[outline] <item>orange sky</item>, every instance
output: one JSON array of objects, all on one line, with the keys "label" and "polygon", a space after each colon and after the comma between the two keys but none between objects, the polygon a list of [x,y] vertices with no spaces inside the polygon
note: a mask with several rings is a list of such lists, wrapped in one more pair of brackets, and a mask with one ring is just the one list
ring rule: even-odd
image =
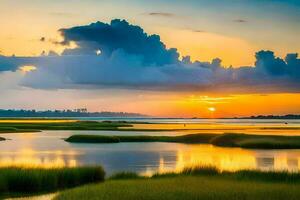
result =
[{"label": "orange sky", "polygon": [[[279,115],[283,115],[293,113],[300,113],[300,94],[273,94],[263,95],[257,94],[225,95],[219,96],[214,95],[208,96],[203,95],[173,94],[167,94],[163,95],[158,94],[154,95],[143,95],[140,97],[130,99],[123,99],[127,104],[118,103],[114,100],[110,101],[110,105],[106,105],[105,107],[115,111],[127,111],[144,113],[155,116],[166,117],[172,116],[173,117],[204,117],[208,118],[231,117],[238,117],[256,115],[266,115],[270,114]],[[89,110],[97,110],[99,107],[99,103],[95,99],[90,102]],[[216,111],[212,111],[211,107]]]}]

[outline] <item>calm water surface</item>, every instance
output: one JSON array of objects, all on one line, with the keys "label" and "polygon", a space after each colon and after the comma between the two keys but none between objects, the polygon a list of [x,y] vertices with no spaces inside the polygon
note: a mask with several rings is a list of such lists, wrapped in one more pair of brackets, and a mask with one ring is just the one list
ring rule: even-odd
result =
[{"label": "calm water surface", "polygon": [[[249,150],[237,148],[223,148],[205,144],[195,145],[168,143],[129,143],[107,144],[72,144],[66,142],[62,139],[74,134],[80,134],[135,135],[178,135],[188,133],[182,131],[144,132],[104,131],[44,131],[40,133],[22,133],[4,134],[0,135],[10,140],[0,142],[0,166],[10,166],[14,165],[37,166],[51,167],[58,166],[71,166],[92,165],[101,164],[109,174],[119,171],[135,171],[145,175],[149,175],[155,172],[178,171],[187,166],[200,165],[214,165],[224,170],[254,169],[271,170],[299,170],[300,150]],[[300,135],[299,130],[264,130],[270,135],[273,131],[278,134]],[[296,126],[300,126],[299,121],[289,121],[288,125]],[[285,124],[285,121],[272,121],[271,124]],[[261,121],[256,123],[251,121],[256,124],[269,124]],[[226,123],[220,122],[218,125],[226,126]],[[265,133],[261,129],[259,133]],[[222,132],[222,129],[215,132]],[[232,128],[232,123],[228,123]],[[202,131],[193,131],[197,133]],[[254,129],[251,131],[256,133]]]},{"label": "calm water surface", "polygon": [[184,124],[182,123],[191,124],[202,124],[221,125],[219,124],[228,125],[232,124],[237,125],[277,125],[284,124],[288,123],[288,126],[291,126],[296,125],[296,126],[300,125],[300,119],[286,119],[288,120],[282,119],[204,119],[176,118],[119,118],[111,117],[113,118],[89,117],[80,117],[78,118],[72,118],[75,119],[84,120],[105,121],[127,121],[155,123],[173,123]]}]

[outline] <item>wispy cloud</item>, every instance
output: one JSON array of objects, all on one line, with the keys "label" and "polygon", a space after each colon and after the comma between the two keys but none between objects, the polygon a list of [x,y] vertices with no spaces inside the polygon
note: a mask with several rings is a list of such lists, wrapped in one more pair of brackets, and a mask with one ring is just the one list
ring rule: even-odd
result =
[{"label": "wispy cloud", "polygon": [[145,13],[145,14],[150,16],[165,17],[176,17],[177,15],[173,13],[163,12],[150,12],[149,13]]},{"label": "wispy cloud", "polygon": [[234,20],[233,21],[233,22],[240,23],[247,23],[248,21],[244,19],[236,19]]},{"label": "wispy cloud", "polygon": [[220,104],[225,104],[229,102],[235,98],[234,96],[217,97],[201,96],[192,96],[188,99],[191,101],[200,102],[211,105]]},{"label": "wispy cloud", "polygon": [[193,32],[198,33],[205,33],[206,31],[199,29],[189,29]]}]

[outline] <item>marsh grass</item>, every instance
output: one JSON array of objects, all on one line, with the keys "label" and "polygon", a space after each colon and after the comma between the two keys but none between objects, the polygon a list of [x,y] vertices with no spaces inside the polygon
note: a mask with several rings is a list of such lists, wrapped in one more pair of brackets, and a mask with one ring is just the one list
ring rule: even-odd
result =
[{"label": "marsh grass", "polygon": [[181,177],[176,177],[159,179],[119,180],[108,181],[103,184],[85,186],[67,191],[60,194],[54,199],[59,200],[67,200],[71,199],[76,200],[139,200],[156,200],[160,199],[167,200],[194,200],[198,199],[213,200],[280,200],[284,199],[289,200],[295,200],[299,198],[300,193],[298,187],[294,185],[282,184],[254,183],[247,181],[239,182],[232,180],[223,179],[218,177],[201,177],[183,176]]},{"label": "marsh grass", "polygon": [[73,135],[66,139],[67,142],[82,143],[108,143],[131,142],[164,142],[192,144],[212,144],[216,146],[229,147],[253,148],[256,149],[295,149],[300,148],[300,136],[284,136],[262,135],[236,134],[237,133],[226,133],[221,135],[215,134],[191,134],[179,136],[120,136],[89,135]]},{"label": "marsh grass", "polygon": [[269,171],[249,170],[239,170],[241,171],[233,172],[224,172],[220,175],[222,175],[234,178],[238,180],[251,180],[260,181],[277,182],[296,183],[300,183],[300,173],[298,172],[278,171],[280,172],[270,171]]},{"label": "marsh grass", "polygon": [[217,167],[209,165],[197,165],[199,166],[186,167],[182,169],[182,170],[178,172],[174,172],[156,173],[149,177],[147,176],[142,176],[134,172],[120,172],[112,175],[108,180],[132,179],[137,179],[160,178],[166,178],[184,176],[207,176],[211,177],[214,176],[218,176],[224,178],[239,180],[247,180],[269,182],[277,182],[296,183],[300,183],[300,173],[297,171],[293,172],[285,171],[272,171],[250,170],[226,171],[220,171]]},{"label": "marsh grass", "polygon": [[64,141],[78,143],[109,143],[130,142],[163,142],[184,143],[190,144],[203,143],[208,143],[212,138],[216,136],[216,134],[188,134],[190,135],[176,136],[115,136],[93,135],[75,135],[71,136]]},{"label": "marsh grass", "polygon": [[117,137],[113,136],[97,135],[98,136],[90,135],[73,135],[66,139],[65,140],[65,141],[75,143],[119,143],[120,141],[121,140]]},{"label": "marsh grass", "polygon": [[204,166],[200,165],[200,166],[187,167],[183,169],[180,173],[180,174],[187,175],[207,175],[211,176],[213,175],[217,175],[221,173],[219,169],[217,167],[213,166]]},{"label": "marsh grass", "polygon": [[109,177],[109,180],[115,180],[130,179],[136,179],[144,178],[146,177],[141,176],[138,174],[134,172],[118,172],[120,173],[113,174],[113,175]]},{"label": "marsh grass", "polygon": [[300,183],[300,173],[297,171],[293,172],[285,171],[272,171],[250,170],[227,171],[222,171],[217,168],[218,167],[212,166],[195,166],[191,167],[187,167],[185,168],[181,171],[177,173],[173,172],[167,173],[158,173],[153,175],[152,177],[155,178],[169,177],[186,176],[217,176],[225,178],[233,179],[238,180],[245,180],[269,182],[277,182],[296,183]]},{"label": "marsh grass", "polygon": [[155,174],[152,178],[147,177],[137,176],[137,174],[125,172],[119,174],[102,184],[97,184],[89,185],[65,191],[59,194],[55,199],[60,200],[74,199],[83,200],[87,199],[90,200],[138,200],[142,199],[153,200],[159,199],[170,200],[179,200],[183,199],[188,200],[202,199],[213,200],[267,200],[282,200],[280,199],[294,200],[299,199],[300,192],[299,188],[300,178],[299,173],[279,172],[267,172],[246,170],[235,172],[223,172],[212,166],[200,166],[187,168],[178,173],[173,173]]},{"label": "marsh grass", "polygon": [[102,167],[87,167],[65,168],[51,168],[47,169],[43,168],[28,168],[12,167],[10,168],[0,168],[0,194],[17,193],[30,193],[48,191],[55,191],[55,190],[73,187],[84,184],[89,183],[99,182],[104,180],[105,173]]},{"label": "marsh grass", "polygon": [[232,147],[250,148],[259,149],[296,149],[300,148],[300,136],[285,136],[263,135],[257,135],[241,134],[227,133],[215,137],[210,140],[210,143],[217,146]]}]

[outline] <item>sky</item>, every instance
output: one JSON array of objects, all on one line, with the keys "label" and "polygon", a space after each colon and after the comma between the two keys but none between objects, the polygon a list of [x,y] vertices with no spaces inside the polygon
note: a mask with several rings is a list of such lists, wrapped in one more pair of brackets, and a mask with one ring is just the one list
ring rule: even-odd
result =
[{"label": "sky", "polygon": [[255,0],[251,1],[239,0],[185,0],[159,0],[155,1],[131,0],[88,0],[84,1],[74,0],[33,0],[29,1],[21,0],[17,3],[6,0],[0,0],[0,108],[33,109],[68,109],[84,107],[91,111],[113,111],[138,112],[154,116],[167,117],[227,117],[266,114],[277,114],[300,113],[300,61],[298,57],[300,50],[300,3],[296,0]]}]

